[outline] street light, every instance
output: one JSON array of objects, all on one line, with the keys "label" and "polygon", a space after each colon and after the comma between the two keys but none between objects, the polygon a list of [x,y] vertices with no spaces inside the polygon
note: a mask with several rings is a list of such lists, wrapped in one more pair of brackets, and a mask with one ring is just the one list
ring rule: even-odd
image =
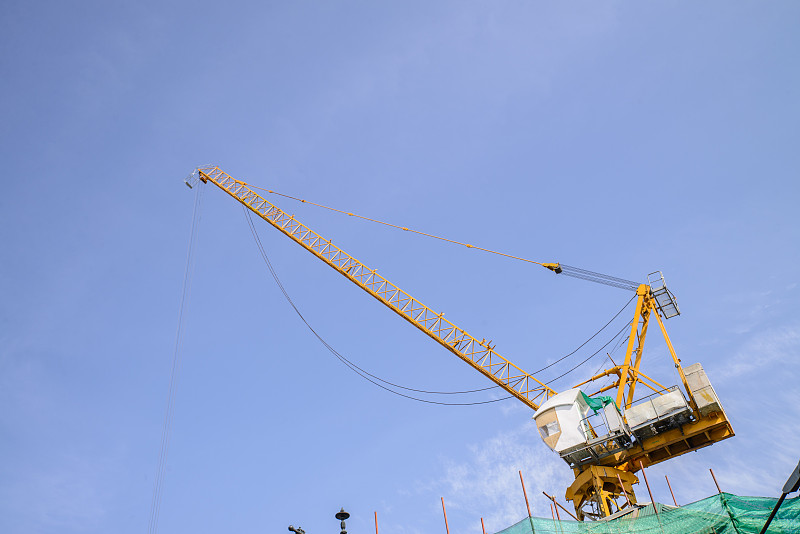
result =
[{"label": "street light", "polygon": [[341,510],[335,514],[335,518],[341,521],[340,526],[341,526],[341,530],[340,534],[347,534],[345,520],[349,518],[350,514],[346,512],[341,507]]}]

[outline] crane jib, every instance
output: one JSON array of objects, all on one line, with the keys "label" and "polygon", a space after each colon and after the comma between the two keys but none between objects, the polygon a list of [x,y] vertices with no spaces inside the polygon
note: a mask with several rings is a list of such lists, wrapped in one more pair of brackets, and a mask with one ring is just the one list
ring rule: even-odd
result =
[{"label": "crane jib", "polygon": [[496,352],[491,344],[484,339],[480,340],[446,319],[443,313],[436,312],[389,281],[381,275],[312,230],[296,219],[262,197],[245,183],[231,177],[216,167],[198,168],[198,178],[204,182],[212,182],[280,231],[429,336],[515,397],[533,409],[538,409],[540,403],[557,393],[552,389]]}]

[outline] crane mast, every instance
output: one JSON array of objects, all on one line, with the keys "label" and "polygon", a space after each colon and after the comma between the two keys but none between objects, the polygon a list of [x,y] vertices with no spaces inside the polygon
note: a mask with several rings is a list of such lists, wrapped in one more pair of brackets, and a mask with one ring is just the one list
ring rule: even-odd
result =
[{"label": "crane mast", "polygon": [[[635,473],[640,469],[709,445],[735,434],[700,364],[691,365],[685,372],[668,336],[661,317],[669,318],[679,314],[676,302],[661,278],[638,286],[636,306],[623,362],[608,369],[564,392],[557,392],[495,351],[490,341],[476,338],[401,289],[367,266],[256,193],[248,184],[233,178],[214,165],[197,169],[186,182],[211,182],[291,239],[516,398],[535,411],[534,419],[545,443],[562,457],[574,471],[575,480],[566,491],[566,498],[572,501],[579,519],[605,517],[622,508],[637,503],[632,486],[639,483]],[[641,371],[644,344],[650,321],[655,317],[683,386],[686,396],[675,386],[667,388]],[[617,376],[616,380],[588,396],[579,388],[610,376]],[[639,382],[653,391],[651,395],[634,400],[634,393]],[[562,272],[559,263],[541,264],[556,273]],[[602,401],[591,397],[616,389],[615,397],[601,397]]]}]

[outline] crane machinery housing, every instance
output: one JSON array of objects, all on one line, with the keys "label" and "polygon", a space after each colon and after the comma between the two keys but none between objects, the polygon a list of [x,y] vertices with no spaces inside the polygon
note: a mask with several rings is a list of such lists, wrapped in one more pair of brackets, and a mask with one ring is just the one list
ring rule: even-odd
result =
[{"label": "crane machinery housing", "polygon": [[[271,225],[369,294],[534,411],[533,418],[544,443],[561,457],[574,472],[575,480],[566,490],[565,498],[573,503],[578,519],[599,519],[637,504],[633,485],[638,483],[637,472],[644,468],[710,445],[734,435],[733,429],[701,364],[682,367],[664,325],[664,320],[680,315],[676,300],[666,286],[661,272],[650,273],[647,284],[631,285],[636,293],[636,306],[627,342],[624,360],[565,391],[557,392],[498,353],[490,342],[473,336],[401,289],[367,266],[256,193],[247,183],[234,179],[215,165],[197,168],[185,181],[191,187],[198,182],[214,184]],[[645,338],[653,318],[658,325],[680,379],[681,385],[665,386],[641,371]],[[612,377],[612,383],[589,393],[592,382]],[[567,267],[557,263],[543,263],[544,267],[558,274]],[[638,383],[647,388],[646,395],[634,396]]]}]

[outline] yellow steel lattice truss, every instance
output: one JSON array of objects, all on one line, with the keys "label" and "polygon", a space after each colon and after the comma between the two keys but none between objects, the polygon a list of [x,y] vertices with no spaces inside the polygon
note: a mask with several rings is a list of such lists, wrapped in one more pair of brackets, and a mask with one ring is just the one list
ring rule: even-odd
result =
[{"label": "yellow steel lattice truss", "polygon": [[246,183],[236,180],[216,167],[198,168],[199,179],[204,182],[211,181],[273,226],[402,317],[431,337],[440,344],[534,410],[540,405],[536,401],[546,400],[556,392],[496,352],[493,346],[484,339],[479,340],[443,317],[444,313],[438,313],[407,293],[361,262],[266,200],[251,189]]}]

